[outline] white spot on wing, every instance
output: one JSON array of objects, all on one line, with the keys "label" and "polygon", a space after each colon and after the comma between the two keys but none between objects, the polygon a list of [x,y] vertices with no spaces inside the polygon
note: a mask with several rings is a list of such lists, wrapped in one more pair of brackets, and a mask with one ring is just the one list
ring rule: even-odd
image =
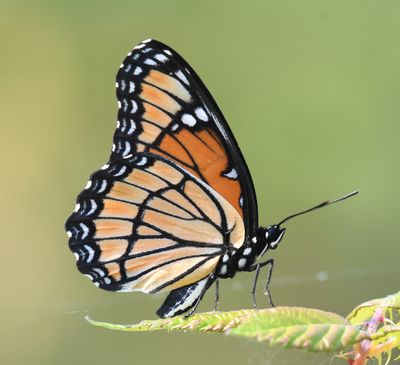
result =
[{"label": "white spot on wing", "polygon": [[123,166],[120,168],[121,169],[112,175],[116,177],[119,176],[120,176],[124,174],[127,168],[125,167],[127,166]]},{"label": "white spot on wing", "polygon": [[135,88],[135,84],[131,81],[130,80],[129,87],[129,93],[130,93],[134,92]]},{"label": "white spot on wing", "polygon": [[187,125],[192,127],[193,126],[196,124],[196,120],[192,115],[188,114],[183,114],[181,118],[182,122]]},{"label": "white spot on wing", "polygon": [[164,52],[170,56],[172,56],[172,53],[168,50],[164,50]]},{"label": "white spot on wing", "polygon": [[131,113],[135,113],[137,111],[138,107],[136,101],[132,100],[131,99],[132,105]]},{"label": "white spot on wing", "polygon": [[104,271],[98,268],[93,268],[93,271],[100,275],[100,276],[104,276],[105,272],[104,274]]},{"label": "white spot on wing", "polygon": [[102,181],[102,184],[99,190],[98,189],[98,193],[102,193],[104,190],[105,192],[105,190],[107,186],[107,182],[104,178]]},{"label": "white spot on wing", "polygon": [[134,71],[134,75],[136,76],[140,74],[142,72],[142,68],[138,66],[137,66]]},{"label": "white spot on wing", "polygon": [[123,111],[126,112],[128,107],[128,101],[125,99],[124,98],[122,102],[123,104]]},{"label": "white spot on wing", "polygon": [[79,211],[80,207],[80,205],[78,202],[75,206],[74,211],[75,213]]},{"label": "white spot on wing", "polygon": [[90,201],[91,205],[91,209],[90,210],[86,215],[88,216],[94,213],[97,207],[97,206],[96,202],[92,199]]},{"label": "white spot on wing", "polygon": [[232,168],[229,172],[224,174],[224,176],[225,176],[231,179],[237,179],[238,175],[237,171],[235,170],[237,169]]},{"label": "white spot on wing", "polygon": [[72,235],[71,231],[66,231],[67,236],[68,236],[70,239]]},{"label": "white spot on wing", "polygon": [[101,170],[105,170],[109,168],[110,165],[108,164],[106,164],[102,166],[101,169]]},{"label": "white spot on wing", "polygon": [[161,62],[165,62],[168,61],[168,57],[167,57],[163,54],[157,54],[153,57],[156,59]]},{"label": "white spot on wing", "polygon": [[82,229],[83,230],[82,239],[83,240],[88,236],[89,232],[89,228],[85,225],[82,223],[79,224],[79,225]]},{"label": "white spot on wing", "polygon": [[189,81],[188,80],[181,70],[178,71],[174,74],[182,81],[187,85],[189,85]]},{"label": "white spot on wing", "polygon": [[222,275],[226,275],[227,273],[227,265],[225,264],[221,266],[220,270],[220,274]]},{"label": "white spot on wing", "polygon": [[131,150],[131,146],[129,142],[127,141],[125,141],[125,148],[123,152],[123,156],[124,155],[130,154],[129,153]]},{"label": "white spot on wing", "polygon": [[197,117],[201,120],[206,122],[206,121],[210,120],[209,119],[206,113],[203,108],[199,107],[200,108],[196,108],[195,113]]},{"label": "white spot on wing", "polygon": [[132,120],[130,120],[130,127],[128,131],[127,132],[128,135],[131,135],[136,129],[136,125],[134,121]]},{"label": "white spot on wing", "polygon": [[92,183],[92,182],[93,181],[89,180],[86,185],[84,189],[89,189],[91,187]]},{"label": "white spot on wing", "polygon": [[229,259],[229,255],[227,254],[225,254],[222,259],[222,260],[224,263],[228,261]]},{"label": "white spot on wing", "polygon": [[116,147],[117,152],[118,154],[121,149],[121,141],[118,141]]},{"label": "white spot on wing", "polygon": [[147,158],[145,157],[143,157],[137,162],[136,163],[137,166],[142,166],[146,164],[147,162]]},{"label": "white spot on wing", "polygon": [[153,66],[157,65],[157,63],[153,60],[149,58],[148,58],[143,62],[148,65]]},{"label": "white spot on wing", "polygon": [[93,260],[95,252],[89,245],[84,245],[84,247],[87,251],[88,253],[88,257],[86,261],[88,263],[89,263]]},{"label": "white spot on wing", "polygon": [[126,126],[127,126],[126,123],[127,125],[126,120],[125,118],[123,119],[122,120],[121,127],[121,131],[124,132],[125,132]]}]

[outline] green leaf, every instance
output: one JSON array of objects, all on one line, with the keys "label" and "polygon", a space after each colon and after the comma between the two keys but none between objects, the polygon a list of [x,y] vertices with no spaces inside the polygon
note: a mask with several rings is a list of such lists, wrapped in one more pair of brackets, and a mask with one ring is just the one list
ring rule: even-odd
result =
[{"label": "green leaf", "polygon": [[341,350],[365,338],[366,334],[361,331],[359,327],[350,325],[344,318],[332,313],[314,309],[290,307],[279,307],[255,313],[240,325],[230,331],[231,334],[235,334],[267,342],[273,346],[282,346],[288,348],[300,348],[310,351],[327,351],[329,352]]},{"label": "green leaf", "polygon": [[121,325],[95,321],[86,316],[86,320],[93,325],[102,327],[114,330],[134,332],[152,331],[161,330],[177,330],[199,332],[222,332],[227,330],[231,324],[243,317],[249,311],[243,310],[238,311],[226,312],[217,312],[201,313],[195,314],[187,318],[183,316],[178,316],[166,319],[148,320],[141,321],[137,324],[131,324]]},{"label": "green leaf", "polygon": [[135,332],[145,331],[166,330],[170,331],[174,330],[211,333],[222,332],[232,335],[250,338],[265,342],[272,346],[281,346],[289,348],[300,348],[309,351],[336,351],[346,348],[363,339],[368,338],[368,334],[361,330],[360,326],[352,325],[344,318],[333,313],[313,309],[294,307],[276,307],[276,308],[257,310],[244,310],[228,312],[212,312],[196,314],[186,318],[179,316],[167,319],[147,320],[131,325],[119,325],[94,321],[87,317],[86,319],[93,325],[115,330]]},{"label": "green leaf", "polygon": [[127,325],[120,325],[94,321],[87,317],[86,319],[93,325],[121,331],[137,332],[161,330],[218,333],[254,339],[275,346],[302,349],[310,351],[336,352],[353,346],[353,350],[341,356],[346,359],[352,364],[363,365],[367,363],[370,358],[376,358],[381,365],[383,356],[390,361],[392,349],[400,349],[400,292],[386,297],[372,300],[359,305],[348,315],[347,319],[333,313],[314,309],[295,307],[280,307],[258,310],[243,310],[227,312],[212,312],[195,314],[187,318],[180,316],[166,319],[146,320],[137,324]]}]

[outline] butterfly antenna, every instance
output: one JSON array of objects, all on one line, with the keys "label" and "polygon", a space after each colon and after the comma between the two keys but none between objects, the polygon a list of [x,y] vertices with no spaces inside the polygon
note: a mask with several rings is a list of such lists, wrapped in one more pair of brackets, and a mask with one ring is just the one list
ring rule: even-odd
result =
[{"label": "butterfly antenna", "polygon": [[323,202],[311,208],[304,211],[299,212],[289,216],[282,220],[278,225],[279,226],[284,223],[293,218],[304,214],[313,211],[327,206],[344,200],[354,196],[358,194],[360,192],[358,191],[355,191],[343,196],[331,201],[329,200]]}]

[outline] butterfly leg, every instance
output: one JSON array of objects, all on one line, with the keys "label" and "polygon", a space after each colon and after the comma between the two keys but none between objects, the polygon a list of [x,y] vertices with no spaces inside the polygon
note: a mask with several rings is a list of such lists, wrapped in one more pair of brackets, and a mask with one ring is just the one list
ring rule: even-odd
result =
[{"label": "butterfly leg", "polygon": [[270,291],[270,284],[272,276],[272,273],[274,265],[274,260],[272,259],[268,260],[267,259],[267,264],[269,264],[267,280],[266,285],[264,291],[264,295],[267,295],[268,297],[269,302],[271,306],[271,307],[275,307],[274,302],[273,304],[272,297]]},{"label": "butterfly leg", "polygon": [[[257,264],[255,268],[255,275],[254,277],[252,291],[251,291],[253,303],[253,308],[257,308],[256,298],[255,295],[258,278],[261,267],[260,264]],[[253,271],[252,269],[251,271]]]},{"label": "butterfly leg", "polygon": [[271,295],[269,290],[272,274],[274,264],[274,260],[272,258],[257,264],[250,267],[249,271],[255,271],[255,273],[252,290],[251,292],[253,301],[253,307],[255,308],[257,307],[255,294],[259,275],[261,268],[268,265],[269,266],[266,286],[264,292],[264,294],[268,296],[269,302],[272,307],[276,306],[273,304]]},{"label": "butterfly leg", "polygon": [[215,299],[214,311],[218,311],[219,299],[219,279],[217,278],[215,282],[215,294],[214,301]]}]

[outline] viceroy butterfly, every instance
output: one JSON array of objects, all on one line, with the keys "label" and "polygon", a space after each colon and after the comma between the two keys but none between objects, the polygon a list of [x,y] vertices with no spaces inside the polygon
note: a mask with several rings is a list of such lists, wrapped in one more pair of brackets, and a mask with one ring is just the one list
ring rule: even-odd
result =
[{"label": "viceroy butterfly", "polygon": [[264,253],[277,247],[285,232],[281,225],[293,217],[352,196],[355,192],[331,202],[325,202],[315,207],[288,217],[279,223],[266,228],[258,227],[257,200],[250,173],[232,132],[213,98],[195,72],[183,58],[169,47],[155,40],[148,40],[139,44],[125,58],[116,77],[117,98],[119,107],[117,126],[109,162],[91,176],[85,188],[78,196],[75,210],[66,222],[66,230],[69,237],[69,247],[76,257],[78,269],[92,280],[97,287],[112,291],[141,291],[147,293],[170,292],[157,314],[162,317],[171,317],[188,311],[193,312],[209,287],[220,278],[231,278],[239,271],[256,271],[253,289],[253,301],[258,274],[261,267],[270,265],[266,293],[269,294],[269,283],[274,262],[272,258],[262,262],[256,262]]}]

